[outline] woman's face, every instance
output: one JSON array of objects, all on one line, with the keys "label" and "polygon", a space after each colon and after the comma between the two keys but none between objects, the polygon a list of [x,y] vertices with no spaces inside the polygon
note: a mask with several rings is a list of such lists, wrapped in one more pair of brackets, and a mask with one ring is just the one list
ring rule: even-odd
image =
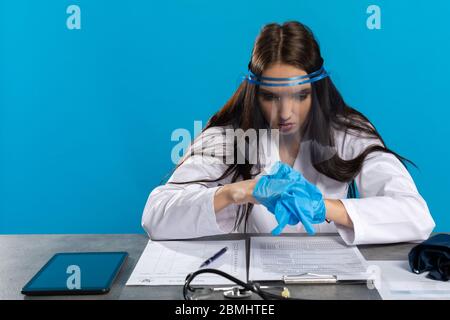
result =
[{"label": "woman's face", "polygon": [[[298,133],[306,118],[311,107],[311,83],[298,85],[281,87],[264,86],[260,85],[258,93],[258,100],[262,109],[263,114],[266,120],[273,129],[279,129],[280,135],[294,135]],[[305,75],[307,74],[304,70],[285,64],[273,64],[263,72],[262,76],[266,77],[287,78]]]}]

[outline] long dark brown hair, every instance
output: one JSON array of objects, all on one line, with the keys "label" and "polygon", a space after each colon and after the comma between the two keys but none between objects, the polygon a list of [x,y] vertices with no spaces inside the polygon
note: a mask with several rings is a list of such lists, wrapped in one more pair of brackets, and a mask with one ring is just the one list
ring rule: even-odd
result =
[{"label": "long dark brown hair", "polygon": [[[382,138],[372,123],[363,114],[346,104],[330,78],[330,76],[311,84],[311,108],[301,130],[302,139],[316,141],[311,145],[310,152],[311,162],[316,170],[326,176],[341,182],[351,182],[360,171],[364,160],[368,154],[378,151],[394,154],[406,167],[405,162],[413,163],[387,148]],[[283,24],[271,23],[264,26],[255,41],[248,67],[255,75],[261,75],[266,68],[274,63],[281,63],[290,65],[303,70],[308,74],[320,69],[324,63],[319,46],[311,30],[303,24],[295,21],[290,21]],[[221,109],[211,117],[202,132],[212,127],[230,126],[235,129],[266,129],[270,127],[262,113],[257,97],[259,86],[243,81],[232,96]],[[318,146],[335,146],[333,129],[342,130],[353,134],[380,140],[382,144],[373,144],[366,148],[361,154],[350,160],[344,160],[336,153],[330,158],[324,161]],[[250,179],[260,172],[260,167],[256,172],[252,170],[254,165],[249,163],[238,164],[237,161],[227,167],[223,174],[215,179],[178,182],[169,182],[176,184],[212,182],[217,182],[231,175],[231,182]],[[240,205],[236,217],[234,229],[235,231],[244,220],[246,232],[247,221],[254,204]],[[186,158],[173,169],[179,168]]]}]

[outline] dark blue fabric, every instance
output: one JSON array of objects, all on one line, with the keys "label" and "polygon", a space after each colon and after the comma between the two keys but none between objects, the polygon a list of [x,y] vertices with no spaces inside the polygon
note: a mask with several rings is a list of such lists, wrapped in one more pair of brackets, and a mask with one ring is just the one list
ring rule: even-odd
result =
[{"label": "dark blue fabric", "polygon": [[435,280],[448,281],[450,277],[450,235],[446,234],[439,234],[429,238],[429,239],[414,247],[409,254],[409,262],[412,272],[419,274],[426,271],[429,271],[428,277]]}]

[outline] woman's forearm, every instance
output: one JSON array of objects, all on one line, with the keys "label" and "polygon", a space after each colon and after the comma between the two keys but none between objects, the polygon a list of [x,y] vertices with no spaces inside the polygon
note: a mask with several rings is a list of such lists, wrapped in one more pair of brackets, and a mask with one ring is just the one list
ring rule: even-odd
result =
[{"label": "woman's forearm", "polygon": [[239,204],[237,205],[248,203],[258,203],[253,197],[253,191],[256,183],[256,179],[249,179],[233,183],[227,184],[217,189],[214,196],[214,207],[215,213],[217,213],[226,207],[232,204]]},{"label": "woman's forearm", "polygon": [[325,199],[324,202],[325,202],[326,212],[326,219],[330,220],[338,224],[351,228],[353,228],[353,223],[345,207],[341,201],[337,199]]},{"label": "woman's forearm", "polygon": [[233,200],[228,189],[228,185],[224,185],[224,186],[219,187],[215,193],[214,198],[214,209],[215,213],[217,213],[229,205],[233,203]]},{"label": "woman's forearm", "polygon": [[[249,197],[248,193],[252,190],[248,191],[244,189],[235,187],[242,183],[238,183],[234,184],[229,184],[222,186],[215,191],[214,200],[214,210],[216,214],[226,207],[234,203],[240,202],[244,199]],[[353,223],[350,217],[347,212],[345,207],[341,201],[337,199],[325,199],[326,215],[326,219],[330,220],[338,224],[351,228],[353,228]]]}]

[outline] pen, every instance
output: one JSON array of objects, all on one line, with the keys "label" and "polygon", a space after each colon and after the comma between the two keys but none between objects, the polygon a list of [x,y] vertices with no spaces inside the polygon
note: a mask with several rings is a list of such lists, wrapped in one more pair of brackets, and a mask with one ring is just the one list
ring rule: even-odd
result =
[{"label": "pen", "polygon": [[216,253],[211,257],[202,263],[199,268],[201,268],[208,265],[215,260],[225,253],[228,249],[228,247],[224,247]]}]

